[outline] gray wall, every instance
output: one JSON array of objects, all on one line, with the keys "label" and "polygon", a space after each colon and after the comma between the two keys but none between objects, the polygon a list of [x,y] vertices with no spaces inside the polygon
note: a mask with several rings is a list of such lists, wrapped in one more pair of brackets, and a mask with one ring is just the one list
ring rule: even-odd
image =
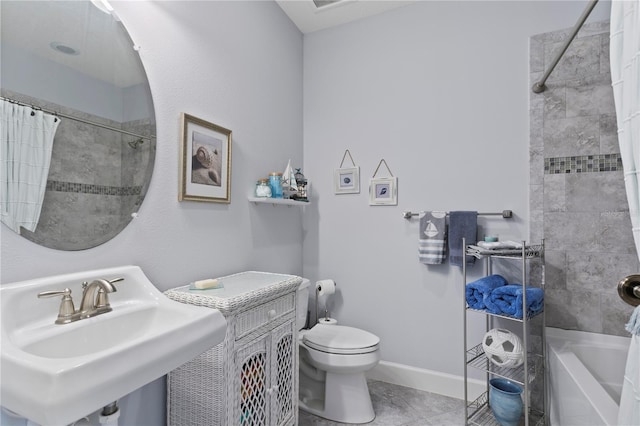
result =
[{"label": "gray wall", "polygon": [[[151,2],[113,1],[113,5],[136,44],[141,46],[140,54],[148,74],[154,100],[157,125],[157,154],[151,185],[137,218],[114,239],[96,248],[77,252],[58,251],[38,246],[1,226],[1,282],[6,283],[48,275],[130,264],[138,265],[161,291],[193,281],[251,269],[296,274],[302,274],[302,209],[249,204],[246,197],[253,191],[256,179],[273,170],[283,171],[288,159],[298,165],[302,163],[302,36],[275,2]],[[233,130],[233,150],[232,157],[231,204],[178,202],[178,157],[181,111]],[[163,424],[165,405],[163,381],[157,381],[123,399],[122,425],[153,426]]]},{"label": "gray wall", "polygon": [[[529,40],[530,36],[572,26],[584,9],[585,3],[569,1],[469,2],[424,1],[360,21],[304,36],[305,105],[304,138],[305,171],[312,183],[314,203],[304,215],[304,274],[312,280],[331,277],[339,286],[331,311],[344,324],[365,328],[381,337],[381,356],[383,360],[456,375],[462,375],[462,282],[459,268],[446,265],[426,266],[417,262],[418,220],[405,221],[400,214],[404,210],[475,210],[489,212],[513,209],[515,219],[482,218],[480,234],[497,234],[503,239],[527,239],[529,234]],[[367,187],[378,163],[383,157],[399,182],[398,206],[369,206]],[[346,148],[361,168],[361,194],[335,195],[333,189],[333,170],[338,167]],[[599,2],[589,20],[608,19],[610,3]],[[484,321],[471,325],[474,333],[480,333]],[[482,268],[478,264],[471,269],[472,276],[479,276]]]},{"label": "gray wall", "polygon": [[[536,239],[544,237],[546,245],[546,301],[548,325],[568,329],[627,336],[623,326],[633,309],[618,297],[615,288],[620,279],[640,269],[633,239],[617,139],[615,113],[609,63],[609,27],[606,21],[585,26],[548,80],[548,90],[538,95],[532,94],[530,101],[531,134],[530,138],[531,154],[530,196],[531,206],[531,236]],[[532,83],[539,79],[567,35],[568,29],[533,36],[530,43],[530,74]]]}]

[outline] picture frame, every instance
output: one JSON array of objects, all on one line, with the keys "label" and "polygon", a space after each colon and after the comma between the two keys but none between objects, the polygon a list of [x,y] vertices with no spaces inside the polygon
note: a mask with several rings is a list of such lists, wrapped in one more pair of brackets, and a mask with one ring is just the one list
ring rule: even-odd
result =
[{"label": "picture frame", "polygon": [[339,168],[334,170],[334,190],[335,194],[343,194],[360,193],[360,182],[359,167],[355,167],[345,168]]},{"label": "picture frame", "polygon": [[378,178],[371,178],[369,186],[370,198],[369,205],[397,205],[397,177],[382,177]]},{"label": "picture frame", "polygon": [[230,204],[232,136],[232,131],[223,127],[185,113],[181,113],[181,125],[182,133],[180,147],[179,188],[178,201],[194,201],[224,203]]}]

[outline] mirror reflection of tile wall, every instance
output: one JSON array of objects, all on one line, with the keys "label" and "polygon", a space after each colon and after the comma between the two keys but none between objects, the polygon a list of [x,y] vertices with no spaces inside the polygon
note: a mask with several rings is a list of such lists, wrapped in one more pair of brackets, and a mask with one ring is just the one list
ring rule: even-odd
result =
[{"label": "mirror reflection of tile wall", "polygon": [[[156,144],[146,140],[136,145],[136,137],[68,119],[62,118],[54,139],[51,162],[41,216],[36,232],[22,231],[21,235],[30,240],[47,247],[65,250],[78,250],[102,244],[117,235],[130,221],[132,213],[137,211],[144,197],[152,170]],[[149,120],[120,123],[2,89],[2,96],[90,121],[140,134],[150,134]]]},{"label": "mirror reflection of tile wall", "polygon": [[[608,334],[629,336],[624,327],[633,309],[618,297],[616,287],[618,282],[627,275],[640,272],[640,267],[633,240],[617,139],[615,113],[609,65],[609,22],[586,24],[568,49],[547,82],[547,90],[541,94],[530,93],[530,197],[531,241],[537,241],[544,237],[546,246],[545,293],[546,322],[548,326]],[[569,33],[568,29],[534,36],[530,40],[530,85],[539,80]]]}]

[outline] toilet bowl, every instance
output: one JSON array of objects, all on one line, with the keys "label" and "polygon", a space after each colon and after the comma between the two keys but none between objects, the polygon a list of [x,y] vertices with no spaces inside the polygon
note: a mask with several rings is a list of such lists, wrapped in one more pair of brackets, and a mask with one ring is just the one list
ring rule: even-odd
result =
[{"label": "toilet bowl", "polygon": [[303,329],[306,319],[310,282],[305,279],[298,290],[299,366],[299,406],[302,410],[330,420],[345,423],[366,423],[372,421],[375,417],[367,384],[365,373],[379,363],[379,338],[373,334],[357,328],[340,325],[319,323],[307,330]]}]

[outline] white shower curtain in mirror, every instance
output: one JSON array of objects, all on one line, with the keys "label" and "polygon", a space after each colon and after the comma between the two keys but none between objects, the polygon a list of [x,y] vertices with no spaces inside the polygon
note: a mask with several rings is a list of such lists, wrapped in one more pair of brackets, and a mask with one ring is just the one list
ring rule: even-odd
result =
[{"label": "white shower curtain in mirror", "polygon": [[[613,0],[611,8],[610,33],[610,59],[612,83],[617,119],[618,137],[623,165],[626,191],[628,200],[634,238],[637,252],[640,257],[640,189],[638,178],[640,167],[640,0]],[[618,416],[618,425],[640,425],[640,336],[634,334],[630,344]]]},{"label": "white shower curtain in mirror", "polygon": [[57,117],[0,99],[1,118],[0,137],[0,163],[1,167],[0,178],[0,191],[1,221],[18,234],[21,226],[30,231],[35,231],[39,219],[45,192],[51,157],[54,136],[61,119]]}]

